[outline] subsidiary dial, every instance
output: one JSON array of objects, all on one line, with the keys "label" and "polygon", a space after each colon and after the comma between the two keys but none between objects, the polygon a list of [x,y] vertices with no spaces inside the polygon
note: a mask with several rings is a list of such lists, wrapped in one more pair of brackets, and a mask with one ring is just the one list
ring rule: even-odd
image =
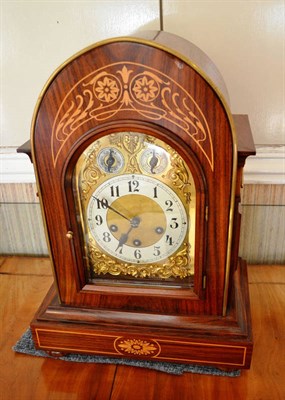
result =
[{"label": "subsidiary dial", "polygon": [[111,147],[106,147],[101,150],[98,155],[97,160],[98,164],[100,167],[104,172],[112,174],[117,173],[122,170],[122,169],[124,165],[124,159],[123,155],[118,149]]},{"label": "subsidiary dial", "polygon": [[155,146],[153,145],[154,146],[150,146],[142,152],[140,159],[140,164],[143,170],[149,174],[160,174],[164,172],[167,167],[169,163],[169,158],[167,152],[159,146]]},{"label": "subsidiary dial", "polygon": [[145,264],[161,262],[176,252],[183,242],[188,228],[187,218],[183,203],[175,192],[165,184],[151,177],[135,174],[126,174],[111,178],[99,186],[93,193],[90,199],[87,210],[88,226],[91,234],[103,251],[113,257],[125,262]]}]

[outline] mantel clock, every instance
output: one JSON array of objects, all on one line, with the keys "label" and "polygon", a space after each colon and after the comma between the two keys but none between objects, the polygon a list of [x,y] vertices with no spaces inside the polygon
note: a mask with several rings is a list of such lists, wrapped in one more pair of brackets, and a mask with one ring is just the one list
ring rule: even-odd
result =
[{"label": "mantel clock", "polygon": [[210,365],[231,369],[250,367],[252,343],[246,263],[238,257],[240,226],[239,202],[243,167],[247,156],[255,154],[247,116],[231,114],[225,85],[219,73],[208,57],[192,44],[174,35],[163,32],[145,32],[133,37],[117,38],[98,43],[71,58],[54,73],[41,93],[34,115],[31,138],[31,150],[55,281],[31,324],[34,340],[37,348],[54,353],[82,353],[152,360]]}]

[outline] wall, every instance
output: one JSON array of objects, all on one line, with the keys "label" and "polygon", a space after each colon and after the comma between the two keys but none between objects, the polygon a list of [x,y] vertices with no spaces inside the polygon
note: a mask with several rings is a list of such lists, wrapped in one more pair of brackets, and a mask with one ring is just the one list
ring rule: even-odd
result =
[{"label": "wall", "polygon": [[147,1],[47,1],[38,0],[34,1],[3,1],[2,6],[2,40],[3,44],[2,55],[2,85],[3,107],[1,127],[2,137],[2,146],[18,146],[29,138],[30,123],[36,101],[45,83],[56,68],[72,55],[95,42],[111,37],[127,35],[139,28],[158,29],[159,25],[158,19],[159,11],[157,0]]},{"label": "wall", "polygon": [[206,52],[219,68],[225,80],[230,95],[232,112],[238,114],[249,114],[255,142],[257,144],[285,144],[284,137],[284,22],[284,1],[237,1],[233,0],[225,1],[204,0],[200,1],[182,1],[164,0],[165,30],[184,36]]},{"label": "wall", "polygon": [[[18,146],[29,137],[30,122],[36,100],[47,79],[58,66],[73,54],[92,43],[111,37],[132,34],[135,30],[159,29],[159,0],[145,1],[136,0],[128,1],[121,0],[109,1],[27,1],[2,1],[2,90],[3,106],[1,126],[2,140],[1,146]],[[249,113],[255,142],[259,145],[284,144],[284,55],[284,1],[232,1],[205,0],[199,1],[163,0],[164,22],[164,30],[180,35],[193,42],[210,56],[220,70],[226,82],[230,96],[232,113]]]},{"label": "wall", "polygon": [[[232,112],[249,114],[258,157],[248,159],[245,171],[245,199],[243,209],[244,216],[242,234],[259,244],[253,258],[253,244],[244,239],[241,245],[241,254],[254,262],[273,260],[267,245],[269,236],[278,246],[274,246],[275,262],[283,262],[285,258],[283,246],[285,235],[283,228],[285,199],[284,185],[285,181],[284,82],[284,1],[234,1],[203,0],[199,1],[163,0],[163,16],[164,30],[180,35],[193,42],[210,56],[222,73],[229,91]],[[132,34],[137,30],[160,29],[159,0],[71,1],[1,1],[2,68],[1,87],[2,112],[1,117],[0,179],[2,224],[1,252],[6,253],[46,253],[45,241],[36,232],[41,223],[37,199],[30,192],[34,179],[32,167],[26,157],[15,153],[16,148],[28,139],[33,110],[39,94],[47,79],[58,66],[76,52],[93,43],[107,38]],[[260,230],[264,219],[275,223],[268,228],[268,234],[264,233],[265,226]],[[15,231],[21,236],[23,247],[15,237]],[[31,221],[31,214],[36,222],[34,227],[26,221]],[[28,243],[33,242],[33,236],[36,242],[30,248]],[[279,193],[278,197],[269,193]],[[27,243],[23,244],[24,237]]]}]

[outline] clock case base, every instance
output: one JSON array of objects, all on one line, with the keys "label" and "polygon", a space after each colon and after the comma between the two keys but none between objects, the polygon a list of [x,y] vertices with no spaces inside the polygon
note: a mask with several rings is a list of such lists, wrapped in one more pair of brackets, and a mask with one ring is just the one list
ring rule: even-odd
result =
[{"label": "clock case base", "polygon": [[216,367],[229,370],[238,369],[246,369],[250,367],[253,343],[252,338],[248,287],[247,266],[245,260],[239,259],[238,265],[233,277],[233,285],[226,317],[218,316],[197,315],[183,316],[150,314],[139,312],[109,311],[100,309],[89,309],[60,305],[54,284],[51,288],[31,323],[31,328],[36,348],[56,356],[71,353],[79,353],[111,357],[191,364],[197,364]]}]

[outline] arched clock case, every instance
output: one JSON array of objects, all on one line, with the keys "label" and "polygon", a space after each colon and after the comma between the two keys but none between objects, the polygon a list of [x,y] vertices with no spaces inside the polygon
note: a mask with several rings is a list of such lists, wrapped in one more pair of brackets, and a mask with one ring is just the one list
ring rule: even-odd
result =
[{"label": "arched clock case", "polygon": [[45,86],[37,104],[32,125],[31,150],[54,275],[54,283],[31,324],[36,348],[55,353],[83,353],[119,357],[209,365],[230,369],[249,368],[252,351],[252,342],[246,262],[238,257],[240,226],[239,206],[242,171],[246,157],[255,153],[247,117],[231,114],[223,80],[213,64],[198,48],[185,40],[164,32],[146,32],[133,37],[117,38],[98,43],[71,58],[56,71]]}]

